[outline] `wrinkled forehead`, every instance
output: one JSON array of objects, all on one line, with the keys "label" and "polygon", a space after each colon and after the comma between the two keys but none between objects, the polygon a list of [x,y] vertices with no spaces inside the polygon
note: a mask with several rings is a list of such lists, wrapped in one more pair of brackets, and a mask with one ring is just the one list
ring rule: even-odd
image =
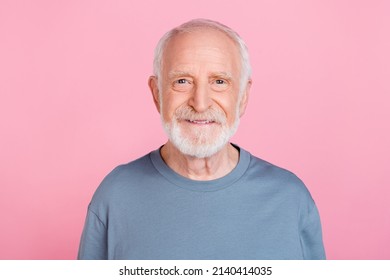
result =
[{"label": "wrinkled forehead", "polygon": [[239,67],[240,63],[240,51],[235,41],[222,31],[210,28],[195,28],[188,31],[175,33],[167,42],[163,52],[162,61],[162,67],[170,65],[184,58],[188,61],[200,59],[202,58],[202,54],[210,55],[210,58],[219,58],[227,62],[230,61]]},{"label": "wrinkled forehead", "polygon": [[168,41],[167,41],[164,50],[166,51],[176,46],[178,42],[182,42],[184,40],[188,40],[193,39],[191,42],[197,45],[207,44],[212,45],[224,45],[225,47],[229,47],[235,49],[238,54],[240,52],[239,47],[233,39],[227,34],[217,29],[209,27],[195,27],[189,30],[181,31],[174,32]]}]

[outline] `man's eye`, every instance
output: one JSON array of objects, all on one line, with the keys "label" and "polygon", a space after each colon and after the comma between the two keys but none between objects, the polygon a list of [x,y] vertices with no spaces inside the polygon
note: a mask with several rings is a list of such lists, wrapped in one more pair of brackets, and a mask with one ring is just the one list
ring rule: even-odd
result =
[{"label": "man's eye", "polygon": [[211,84],[211,88],[215,91],[224,91],[228,89],[229,85],[229,81],[228,81],[224,79],[214,79]]},{"label": "man's eye", "polygon": [[180,79],[176,81],[176,83],[180,84],[184,84],[189,82],[185,79]]},{"label": "man's eye", "polygon": [[192,81],[186,78],[179,78],[181,79],[174,80],[173,85],[172,85],[174,90],[181,91],[188,91],[192,86]]}]

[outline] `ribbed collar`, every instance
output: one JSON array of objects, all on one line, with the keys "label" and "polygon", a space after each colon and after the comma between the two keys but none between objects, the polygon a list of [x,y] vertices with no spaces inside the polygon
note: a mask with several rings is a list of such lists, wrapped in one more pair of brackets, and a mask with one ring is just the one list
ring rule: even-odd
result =
[{"label": "ribbed collar", "polygon": [[192,180],[181,175],[172,170],[163,160],[160,153],[160,148],[151,152],[150,155],[151,162],[161,175],[167,179],[170,182],[181,188],[193,191],[205,192],[221,190],[230,186],[242,177],[248,168],[250,161],[250,153],[241,148],[236,145],[232,144],[239,152],[239,159],[238,163],[234,169],[229,173],[223,177],[217,179],[204,181]]}]

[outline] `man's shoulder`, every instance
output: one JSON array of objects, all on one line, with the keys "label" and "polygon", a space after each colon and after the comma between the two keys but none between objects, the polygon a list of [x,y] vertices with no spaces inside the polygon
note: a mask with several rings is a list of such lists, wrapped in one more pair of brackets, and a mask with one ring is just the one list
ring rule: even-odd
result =
[{"label": "man's shoulder", "polygon": [[121,164],[117,166],[108,174],[106,178],[120,178],[123,176],[134,175],[133,173],[139,174],[141,172],[147,172],[150,168],[152,166],[150,158],[150,153],[148,153],[136,159],[124,164]]},{"label": "man's shoulder", "polygon": [[150,178],[155,171],[151,162],[149,153],[139,158],[125,164],[122,164],[116,167],[110,172],[104,178],[96,190],[94,195],[92,201],[97,201],[106,200],[115,197],[119,197],[125,192],[129,191],[134,190],[134,187],[141,186],[144,178]]},{"label": "man's shoulder", "polygon": [[307,195],[310,195],[307,188],[303,182],[296,174],[289,170],[276,165],[258,157],[251,154],[250,156],[251,158],[250,165],[248,169],[248,175],[255,180],[262,182],[264,182],[275,190],[282,191],[294,192]]}]

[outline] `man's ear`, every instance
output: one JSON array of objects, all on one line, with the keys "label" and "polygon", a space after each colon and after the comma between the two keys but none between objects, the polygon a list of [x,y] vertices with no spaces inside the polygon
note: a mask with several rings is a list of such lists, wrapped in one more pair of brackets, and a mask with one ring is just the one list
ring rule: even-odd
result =
[{"label": "man's ear", "polygon": [[148,80],[148,84],[152,94],[154,103],[158,112],[161,113],[160,110],[160,100],[159,95],[158,80],[156,76],[150,76]]},{"label": "man's ear", "polygon": [[249,79],[243,93],[242,94],[241,101],[240,99],[239,116],[242,117],[244,115],[248,101],[250,89],[252,84],[252,80],[250,79]]}]

